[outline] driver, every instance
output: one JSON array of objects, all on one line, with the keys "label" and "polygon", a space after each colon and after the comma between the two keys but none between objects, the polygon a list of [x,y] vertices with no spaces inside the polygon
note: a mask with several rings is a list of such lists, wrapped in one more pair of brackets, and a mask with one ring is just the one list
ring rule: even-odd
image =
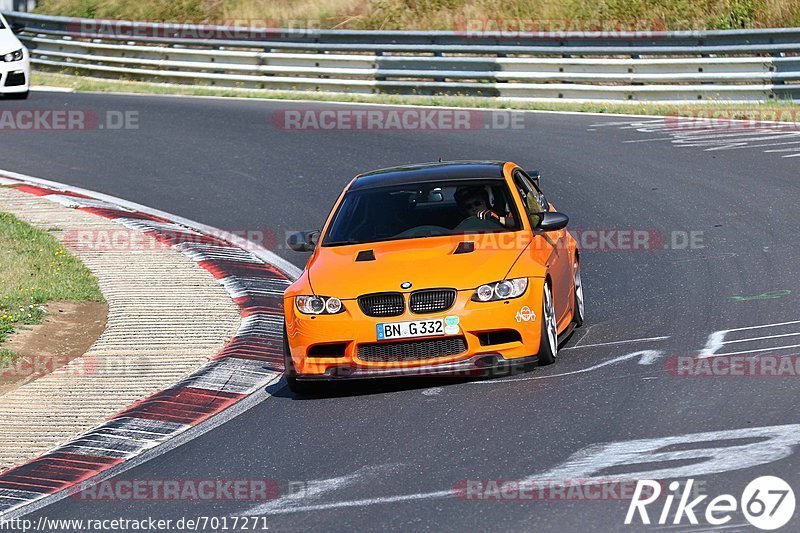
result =
[{"label": "driver", "polygon": [[456,190],[454,197],[459,207],[466,212],[468,216],[475,216],[481,220],[491,220],[505,227],[514,227],[514,221],[510,214],[502,216],[499,215],[489,208],[489,195],[485,188],[481,186],[462,186]]}]

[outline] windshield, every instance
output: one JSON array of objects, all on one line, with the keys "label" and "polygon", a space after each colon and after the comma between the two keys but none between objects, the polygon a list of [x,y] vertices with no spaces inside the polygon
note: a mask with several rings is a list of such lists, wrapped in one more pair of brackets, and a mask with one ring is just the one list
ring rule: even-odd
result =
[{"label": "windshield", "polygon": [[415,184],[350,192],[344,198],[323,241],[323,246],[335,246],[367,243],[381,241],[475,233],[514,231],[521,228],[518,215],[505,181],[499,179]]}]

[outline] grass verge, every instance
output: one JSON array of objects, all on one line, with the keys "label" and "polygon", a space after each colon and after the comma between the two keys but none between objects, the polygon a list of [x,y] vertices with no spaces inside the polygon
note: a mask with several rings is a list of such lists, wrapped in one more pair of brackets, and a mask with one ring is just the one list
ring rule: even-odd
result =
[{"label": "grass verge", "polygon": [[[721,111],[727,119],[751,119],[755,113],[760,120],[797,121],[800,104],[789,101],[779,101],[763,103],[729,104],[724,102],[699,104],[608,103],[598,103],[510,101],[486,97],[433,96],[427,97],[384,95],[368,95],[278,91],[165,84],[120,80],[110,80],[37,71],[33,71],[32,76],[32,85],[68,88],[84,92],[122,92],[144,94],[234,97],[260,99],[296,100],[407,105],[436,106],[490,109],[563,111],[664,116],[674,114],[685,114],[690,116],[701,111],[707,113]],[[768,112],[775,112],[777,116],[768,119],[763,115]]]},{"label": "grass verge", "polygon": [[[0,345],[17,328],[41,322],[44,317],[44,305],[51,301],[104,301],[96,280],[84,264],[62,247],[60,242],[51,235],[20,220],[8,213],[0,212],[0,311]],[[0,348],[0,367],[8,364],[15,356],[10,350]]]},{"label": "grass verge", "polygon": [[13,360],[15,356],[14,352],[6,349],[0,349],[0,368],[3,368]]}]

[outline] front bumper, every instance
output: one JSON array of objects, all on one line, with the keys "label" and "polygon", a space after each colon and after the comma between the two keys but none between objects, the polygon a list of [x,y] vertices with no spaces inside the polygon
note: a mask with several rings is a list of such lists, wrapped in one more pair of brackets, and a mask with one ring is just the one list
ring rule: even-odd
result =
[{"label": "front bumper", "polygon": [[[541,326],[541,299],[543,280],[531,277],[526,293],[520,298],[494,302],[471,302],[472,290],[459,291],[454,305],[444,312],[427,314],[414,314],[407,309],[403,315],[387,318],[370,317],[363,314],[356,300],[344,300],[345,311],[339,314],[310,316],[299,313],[294,306],[292,298],[287,298],[284,304],[287,328],[288,343],[296,378],[300,380],[355,379],[381,377],[435,375],[472,375],[490,372],[500,372],[514,361],[530,362],[539,349]],[[364,344],[377,344],[376,324],[440,318],[458,317],[458,332],[444,337],[424,337],[384,341],[379,344],[411,342],[452,337],[462,337],[467,348],[459,354],[402,361],[369,361],[358,358],[358,346]],[[519,335],[519,341],[485,344],[485,332],[514,329]],[[345,345],[340,357],[311,357],[307,354],[312,347],[334,344]]]}]

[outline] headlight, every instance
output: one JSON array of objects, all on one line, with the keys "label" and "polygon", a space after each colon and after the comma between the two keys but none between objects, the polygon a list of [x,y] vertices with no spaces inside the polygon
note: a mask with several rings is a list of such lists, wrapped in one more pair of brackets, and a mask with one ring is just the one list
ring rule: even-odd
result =
[{"label": "headlight", "polygon": [[21,48],[19,50],[8,53],[2,56],[3,61],[8,62],[18,61],[23,59],[23,52]]},{"label": "headlight", "polygon": [[344,311],[344,307],[340,299],[333,297],[312,296],[302,295],[296,297],[295,301],[297,309],[302,313],[315,315],[324,314],[336,314]]},{"label": "headlight", "polygon": [[485,302],[517,298],[523,295],[527,288],[528,282],[528,278],[517,278],[486,284],[478,287],[471,298],[474,301]]}]

